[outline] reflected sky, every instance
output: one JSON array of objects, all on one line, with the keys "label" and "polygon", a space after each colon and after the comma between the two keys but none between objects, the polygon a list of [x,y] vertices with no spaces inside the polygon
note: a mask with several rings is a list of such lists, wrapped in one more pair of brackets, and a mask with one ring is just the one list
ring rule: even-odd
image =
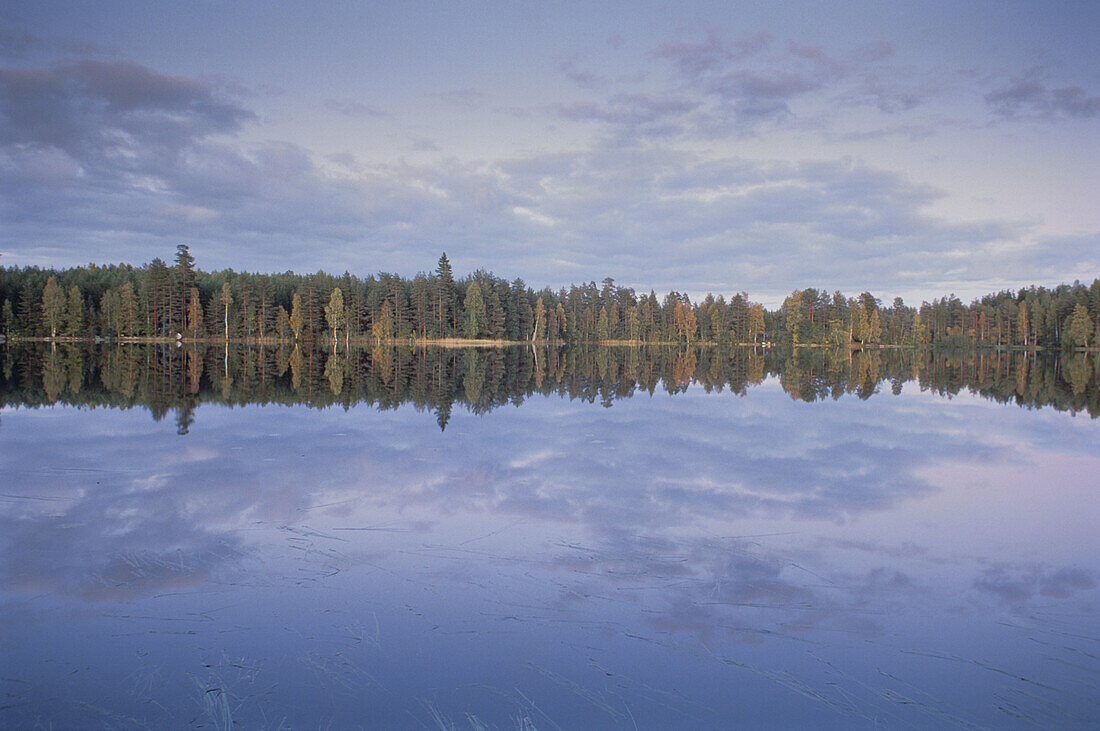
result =
[{"label": "reflected sky", "polygon": [[445,433],[429,412],[265,406],[230,409],[206,405],[189,435],[136,410],[5,409],[0,422],[0,640],[3,725],[313,725],[413,727],[714,727],[747,725],[1090,726],[1100,718],[1097,700],[1100,524],[1100,423],[1064,413],[1007,408],[966,394],[947,400],[919,391],[810,404],[791,399],[772,380],[748,392],[638,395],[609,407],[540,396],[482,417],[457,408]]}]

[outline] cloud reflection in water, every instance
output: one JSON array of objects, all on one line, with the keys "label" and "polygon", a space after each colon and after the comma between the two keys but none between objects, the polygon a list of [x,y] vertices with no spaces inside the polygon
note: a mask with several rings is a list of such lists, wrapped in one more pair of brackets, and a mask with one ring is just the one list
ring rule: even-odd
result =
[{"label": "cloud reflection in water", "polygon": [[[926,393],[809,404],[793,401],[772,384],[742,396],[690,392],[620,400],[613,409],[548,397],[480,417],[456,411],[446,433],[428,415],[408,410],[311,411],[299,408],[209,409],[186,438],[131,412],[52,410],[3,414],[4,470],[18,479],[0,504],[0,575],[6,644],[28,657],[19,628],[88,639],[81,627],[111,617],[206,612],[195,643],[160,659],[169,673],[229,651],[261,661],[271,682],[292,683],[309,666],[297,710],[268,697],[239,707],[239,718],[260,712],[308,713],[313,681],[331,697],[330,717],[385,723],[430,709],[450,720],[469,712],[484,721],[531,718],[630,726],[623,707],[654,724],[695,716],[702,725],[721,725],[736,704],[743,722],[763,722],[766,707],[783,702],[790,722],[809,721],[828,711],[853,724],[958,718],[984,723],[1006,720],[985,705],[994,693],[1034,692],[984,670],[961,696],[943,666],[999,660],[996,668],[1030,667],[1046,678],[1042,699],[1060,709],[1052,718],[1026,707],[1025,717],[1069,722],[1096,717],[1097,703],[1076,696],[1075,679],[1056,667],[1072,647],[1041,657],[1018,645],[1028,636],[1045,637],[1044,616],[1096,618],[1096,537],[1073,532],[1019,543],[1007,554],[996,524],[1010,525],[1019,509],[973,479],[984,471],[1011,469],[1030,487],[1037,514],[1096,514],[1096,505],[1061,501],[1047,456],[1065,452],[1097,468],[1095,425],[1053,412],[1031,413],[961,396],[949,404]],[[894,696],[923,692],[923,717]],[[714,694],[721,678],[741,685],[740,693]],[[985,526],[966,535],[955,528],[969,519]],[[354,672],[343,662],[371,646]],[[183,708],[193,700],[165,697],[166,708]]]}]

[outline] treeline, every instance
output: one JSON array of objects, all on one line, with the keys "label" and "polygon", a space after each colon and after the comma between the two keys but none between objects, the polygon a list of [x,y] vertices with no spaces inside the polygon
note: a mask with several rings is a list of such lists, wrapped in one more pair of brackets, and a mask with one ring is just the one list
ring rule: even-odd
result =
[{"label": "treeline", "polygon": [[887,309],[871,294],[864,292],[857,298],[846,298],[839,292],[830,293],[812,288],[793,292],[776,313],[768,313],[769,332],[777,333],[776,340],[791,344],[885,344],[916,347],[975,348],[1074,349],[1095,348],[1100,341],[1100,278],[1087,287],[1079,283],[1060,285],[1052,289],[1034,286],[1014,292],[1008,290],[985,296],[966,305],[954,295],[923,303],[919,308],[907,307],[899,297]]},{"label": "treeline", "polygon": [[613,279],[535,292],[520,279],[509,282],[481,269],[457,281],[445,253],[432,273],[406,278],[388,272],[362,278],[349,274],[260,274],[198,270],[187,246],[180,244],[171,266],[158,258],[140,269],[128,265],[88,266],[56,271],[33,267],[0,269],[0,332],[8,338],[177,338],[201,341],[293,341],[308,345],[397,340],[484,339],[505,341],[694,343],[865,346],[909,346],[1068,349],[1095,347],[1100,340],[1100,279],[1088,287],[1079,283],[1002,292],[965,304],[952,295],[914,308],[897,299],[888,308],[867,291],[854,298],[811,288],[793,292],[778,310],[770,312],[741,292],[728,299],[710,294],[695,303],[685,294],[673,291],[661,298],[616,285]]},{"label": "treeline", "polygon": [[920,349],[764,349],[685,346],[521,346],[498,348],[397,347],[386,345],[324,352],[286,345],[275,347],[239,343],[214,347],[194,343],[185,347],[136,344],[26,344],[7,347],[3,354],[0,407],[31,407],[60,403],[85,407],[148,408],[158,420],[175,411],[180,433],[187,432],[197,406],[205,402],[227,405],[264,404],[302,404],[314,407],[369,405],[387,410],[406,404],[434,413],[440,427],[445,427],[456,404],[478,414],[509,404],[518,405],[535,394],[610,404],[641,392],[682,392],[695,383],[707,390],[742,393],[772,375],[792,398],[810,402],[851,395],[863,399],[887,390],[898,394],[906,382],[947,396],[967,390],[1001,402],[1100,415],[1100,357],[1084,353],[1058,354]]}]

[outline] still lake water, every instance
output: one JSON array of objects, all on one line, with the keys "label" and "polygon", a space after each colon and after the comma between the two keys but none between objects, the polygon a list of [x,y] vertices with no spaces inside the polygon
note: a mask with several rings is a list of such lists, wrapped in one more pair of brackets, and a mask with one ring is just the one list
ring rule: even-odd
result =
[{"label": "still lake water", "polygon": [[442,431],[436,415],[409,402],[380,410],[364,400],[322,409],[311,403],[226,405],[202,399],[189,405],[188,429],[141,408],[90,408],[54,395],[39,409],[11,403],[0,411],[0,715],[1,727],[663,728],[752,727],[1096,727],[1100,720],[1100,421],[1080,412],[1002,404],[963,389],[949,398],[912,380],[812,402],[797,399],[777,369],[764,368],[746,389],[708,389],[684,376],[676,392],[638,389],[604,400],[535,392],[489,411],[455,405]]}]

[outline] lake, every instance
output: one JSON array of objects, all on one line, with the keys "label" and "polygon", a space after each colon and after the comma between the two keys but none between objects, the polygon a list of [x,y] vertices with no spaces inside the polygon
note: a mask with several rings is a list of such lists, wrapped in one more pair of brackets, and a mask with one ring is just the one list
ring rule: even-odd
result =
[{"label": "lake", "polygon": [[1057,359],[1028,354],[836,353],[817,350],[788,354],[673,348],[378,349],[335,354],[271,348],[8,347],[4,350],[0,439],[0,727],[494,728],[951,727],[1097,727],[1100,713],[1100,364],[1083,354]]}]

